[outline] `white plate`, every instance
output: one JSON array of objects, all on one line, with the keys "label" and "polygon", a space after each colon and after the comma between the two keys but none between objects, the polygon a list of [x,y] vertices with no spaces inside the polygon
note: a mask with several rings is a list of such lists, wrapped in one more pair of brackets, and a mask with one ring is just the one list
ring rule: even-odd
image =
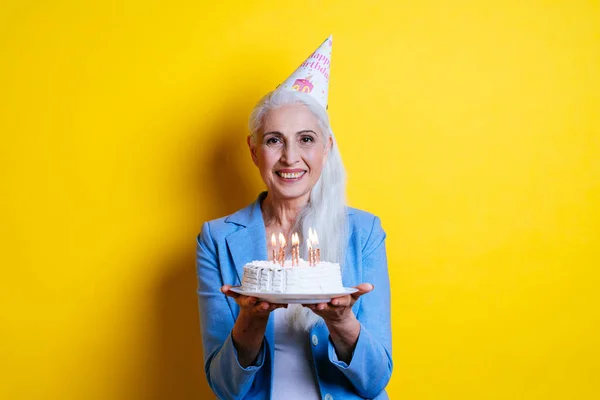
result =
[{"label": "white plate", "polygon": [[265,292],[251,292],[242,290],[241,286],[230,287],[230,291],[247,296],[257,297],[258,299],[267,301],[271,303],[282,304],[310,304],[325,303],[329,302],[332,298],[346,295],[354,293],[358,291],[358,289],[350,287],[345,287],[344,292],[338,293],[319,293],[315,294],[297,293],[287,293]]}]

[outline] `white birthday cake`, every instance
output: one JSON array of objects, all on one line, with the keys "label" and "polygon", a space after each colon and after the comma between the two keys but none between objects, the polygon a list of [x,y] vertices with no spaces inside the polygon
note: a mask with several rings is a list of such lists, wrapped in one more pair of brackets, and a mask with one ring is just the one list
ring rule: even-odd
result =
[{"label": "white birthday cake", "polygon": [[242,282],[242,287],[244,291],[255,292],[295,293],[302,294],[331,293],[340,293],[344,292],[342,281],[340,264],[320,261],[313,266],[307,261],[300,258],[293,267],[291,260],[286,260],[283,266],[269,261],[254,261],[245,265]]}]

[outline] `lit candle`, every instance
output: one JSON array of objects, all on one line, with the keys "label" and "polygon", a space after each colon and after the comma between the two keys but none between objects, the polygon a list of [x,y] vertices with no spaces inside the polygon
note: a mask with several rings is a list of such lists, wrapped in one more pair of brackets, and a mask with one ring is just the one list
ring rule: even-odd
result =
[{"label": "lit candle", "polygon": [[292,266],[295,266],[294,265],[298,266],[299,262],[299,238],[298,233],[293,233],[292,236]]},{"label": "lit candle", "polygon": [[308,258],[309,265],[312,266],[312,248],[311,244],[310,239],[307,239]]},{"label": "lit candle", "polygon": [[284,266],[285,258],[285,253],[286,241],[284,236],[281,232],[279,235],[280,251],[280,255],[279,253],[280,258],[280,262],[281,266]]},{"label": "lit candle", "polygon": [[315,246],[316,241],[315,238],[316,232],[311,228],[309,228],[309,232],[308,232],[310,244],[311,244],[310,250],[311,266],[315,266],[317,262],[316,259],[316,251]]},{"label": "lit candle", "polygon": [[297,241],[296,250],[296,262],[297,266],[299,265],[300,253],[300,238],[298,233],[296,233],[296,243]]},{"label": "lit candle", "polygon": [[313,243],[316,248],[315,250],[316,256],[315,264],[320,262],[320,249],[319,245],[318,238],[316,231],[313,231],[314,235],[314,241]]},{"label": "lit candle", "polygon": [[271,239],[272,251],[272,261],[275,265],[277,263],[276,256],[276,247],[277,243],[276,242],[276,238],[275,233],[272,233]]}]

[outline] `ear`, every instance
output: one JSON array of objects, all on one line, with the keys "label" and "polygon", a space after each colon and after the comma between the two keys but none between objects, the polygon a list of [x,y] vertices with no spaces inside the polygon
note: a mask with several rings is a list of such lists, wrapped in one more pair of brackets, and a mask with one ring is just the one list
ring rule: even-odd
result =
[{"label": "ear", "polygon": [[258,160],[257,155],[256,153],[257,149],[256,145],[252,139],[251,135],[248,135],[247,139],[247,143],[250,151],[252,160],[254,164],[258,167]]}]

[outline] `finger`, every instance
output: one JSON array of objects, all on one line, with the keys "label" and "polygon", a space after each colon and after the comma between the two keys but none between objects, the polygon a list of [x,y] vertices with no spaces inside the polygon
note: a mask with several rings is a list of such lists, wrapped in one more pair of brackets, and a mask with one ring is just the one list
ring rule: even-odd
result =
[{"label": "finger", "polygon": [[269,310],[270,306],[271,306],[270,303],[269,303],[265,301],[261,301],[255,306],[261,311],[265,311]]},{"label": "finger", "polygon": [[352,304],[352,297],[348,295],[345,296],[341,296],[341,297],[334,298],[330,301],[331,305],[338,307],[346,307]]},{"label": "finger", "polygon": [[223,285],[221,288],[221,292],[225,294],[227,296],[231,297],[235,299],[241,296],[241,295],[230,290],[230,288],[233,286],[229,285]]},{"label": "finger", "polygon": [[318,311],[323,311],[327,308],[327,304],[325,303],[318,303],[317,305],[316,303],[315,309]]},{"label": "finger", "polygon": [[363,283],[354,287],[359,290],[358,291],[350,295],[356,300],[361,296],[367,293],[368,293],[374,289],[373,285],[369,283]]},{"label": "finger", "polygon": [[252,307],[256,305],[259,301],[256,297],[248,296],[244,296],[242,295],[236,300],[241,307]]},{"label": "finger", "polygon": [[279,308],[287,308],[287,304],[270,303],[266,301],[262,301],[257,305],[258,311],[263,312],[269,312],[269,313]]}]

